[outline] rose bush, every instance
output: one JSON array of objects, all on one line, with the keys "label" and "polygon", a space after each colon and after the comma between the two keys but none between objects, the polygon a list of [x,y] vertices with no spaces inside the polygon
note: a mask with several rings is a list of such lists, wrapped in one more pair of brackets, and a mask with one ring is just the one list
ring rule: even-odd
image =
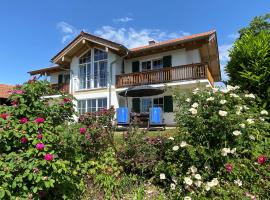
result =
[{"label": "rose bush", "polygon": [[79,183],[73,173],[71,161],[63,158],[61,151],[61,141],[59,136],[61,133],[60,125],[73,120],[74,109],[72,101],[64,101],[73,98],[63,94],[57,99],[44,98],[47,94],[54,93],[47,82],[33,79],[23,85],[17,86],[15,90],[11,91],[12,94],[10,98],[12,102],[12,106],[0,106],[0,195],[0,199],[37,199],[41,198],[50,199],[55,199],[70,198],[76,195],[77,187]]},{"label": "rose bush", "polygon": [[176,114],[176,118],[179,126],[179,135],[173,138],[168,138],[165,144],[167,150],[163,159],[156,169],[156,182],[166,189],[170,197],[174,199],[182,197],[201,199],[211,199],[215,198],[226,199],[270,199],[270,170],[269,156],[270,144],[269,140],[270,134],[270,127],[267,121],[269,119],[268,112],[260,108],[255,95],[246,93],[241,93],[238,86],[226,86],[228,88],[221,90],[215,88],[195,89],[191,94],[176,94],[175,98],[179,108]]}]

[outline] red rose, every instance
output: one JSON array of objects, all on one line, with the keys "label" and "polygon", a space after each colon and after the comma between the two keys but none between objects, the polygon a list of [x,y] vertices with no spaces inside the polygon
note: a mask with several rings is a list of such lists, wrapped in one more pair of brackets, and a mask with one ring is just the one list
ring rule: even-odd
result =
[{"label": "red rose", "polygon": [[21,137],[21,142],[22,144],[26,144],[28,141],[29,140],[25,137],[23,137],[22,139]]},{"label": "red rose", "polygon": [[28,118],[25,117],[20,119],[20,123],[23,124],[28,122]]},{"label": "red rose", "polygon": [[228,163],[225,165],[226,171],[230,173],[233,169],[233,165],[229,163]]},{"label": "red rose", "polygon": [[2,114],[1,115],[2,119],[6,120],[8,116],[8,114],[4,113]]},{"label": "red rose", "polygon": [[44,159],[48,161],[52,161],[53,159],[53,155],[51,154],[46,154],[44,157]]},{"label": "red rose", "polygon": [[86,128],[85,127],[81,127],[79,130],[81,134],[85,134],[86,132]]},{"label": "red rose", "polygon": [[40,123],[44,123],[45,119],[43,118],[37,118],[36,117],[35,122],[39,124]]},{"label": "red rose", "polygon": [[67,98],[65,98],[62,100],[66,103],[72,102],[71,101],[71,99]]},{"label": "red rose", "polygon": [[267,161],[267,157],[264,155],[260,155],[257,160],[258,163],[262,165]]}]

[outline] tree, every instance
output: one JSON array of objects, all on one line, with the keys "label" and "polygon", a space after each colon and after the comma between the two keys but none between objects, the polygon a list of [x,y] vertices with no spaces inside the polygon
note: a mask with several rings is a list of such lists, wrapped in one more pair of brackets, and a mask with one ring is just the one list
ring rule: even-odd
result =
[{"label": "tree", "polygon": [[270,108],[270,23],[266,20],[270,19],[270,13],[262,17],[255,17],[248,27],[244,28],[239,31],[240,35],[239,39],[236,40],[229,54],[230,60],[227,65],[225,69],[229,77],[228,84],[239,85],[242,89],[247,90],[255,94],[260,97],[264,106],[268,109]]}]

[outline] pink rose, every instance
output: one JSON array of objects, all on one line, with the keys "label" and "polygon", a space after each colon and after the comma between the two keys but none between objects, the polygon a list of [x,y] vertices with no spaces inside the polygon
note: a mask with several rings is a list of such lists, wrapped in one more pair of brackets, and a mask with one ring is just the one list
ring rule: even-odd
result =
[{"label": "pink rose", "polygon": [[21,142],[22,144],[26,144],[28,141],[29,140],[25,137],[23,137],[22,139],[21,137]]},{"label": "pink rose", "polygon": [[45,160],[48,161],[52,161],[53,159],[53,155],[51,154],[46,154],[44,157]]},{"label": "pink rose", "polygon": [[39,118],[41,117],[37,118],[36,117],[35,122],[39,124],[40,123],[44,123],[45,121],[45,119],[43,118]]},{"label": "pink rose", "polygon": [[39,143],[36,145],[36,149],[39,150],[43,150],[45,146],[43,143]]},{"label": "pink rose", "polygon": [[260,155],[257,160],[258,163],[262,165],[267,161],[267,157],[264,155]]},{"label": "pink rose", "polygon": [[23,124],[28,122],[28,118],[25,117],[20,119],[20,123]]},{"label": "pink rose", "polygon": [[86,128],[85,127],[81,127],[79,130],[81,134],[85,134],[86,132]]},{"label": "pink rose", "polygon": [[71,99],[67,98],[65,98],[62,100],[66,103],[72,102],[71,101]]},{"label": "pink rose", "polygon": [[18,101],[17,100],[13,100],[12,102],[11,100],[11,105],[13,106],[17,106],[18,105]]},{"label": "pink rose", "polygon": [[2,119],[6,120],[8,116],[8,114],[4,113],[2,114],[1,115]]},{"label": "pink rose", "polygon": [[233,169],[233,165],[229,163],[225,165],[226,171],[230,173]]},{"label": "pink rose", "polygon": [[44,136],[40,133],[38,134],[37,135],[37,139],[41,140],[43,137]]}]

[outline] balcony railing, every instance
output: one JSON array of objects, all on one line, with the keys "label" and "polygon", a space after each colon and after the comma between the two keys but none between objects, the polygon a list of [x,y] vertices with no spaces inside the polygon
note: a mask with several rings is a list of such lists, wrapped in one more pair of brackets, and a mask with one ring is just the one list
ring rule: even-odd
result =
[{"label": "balcony railing", "polygon": [[139,85],[155,84],[160,83],[166,83],[174,81],[193,80],[202,79],[206,79],[206,77],[213,86],[214,81],[210,72],[207,66],[207,64],[203,63],[195,63],[197,64],[184,65],[171,67],[152,70],[141,72],[132,73],[117,75],[116,78],[116,87],[120,88],[121,87],[127,87]]},{"label": "balcony railing", "polygon": [[65,92],[69,93],[69,84],[67,83],[64,83],[60,84],[53,84],[51,85],[53,89]]}]

